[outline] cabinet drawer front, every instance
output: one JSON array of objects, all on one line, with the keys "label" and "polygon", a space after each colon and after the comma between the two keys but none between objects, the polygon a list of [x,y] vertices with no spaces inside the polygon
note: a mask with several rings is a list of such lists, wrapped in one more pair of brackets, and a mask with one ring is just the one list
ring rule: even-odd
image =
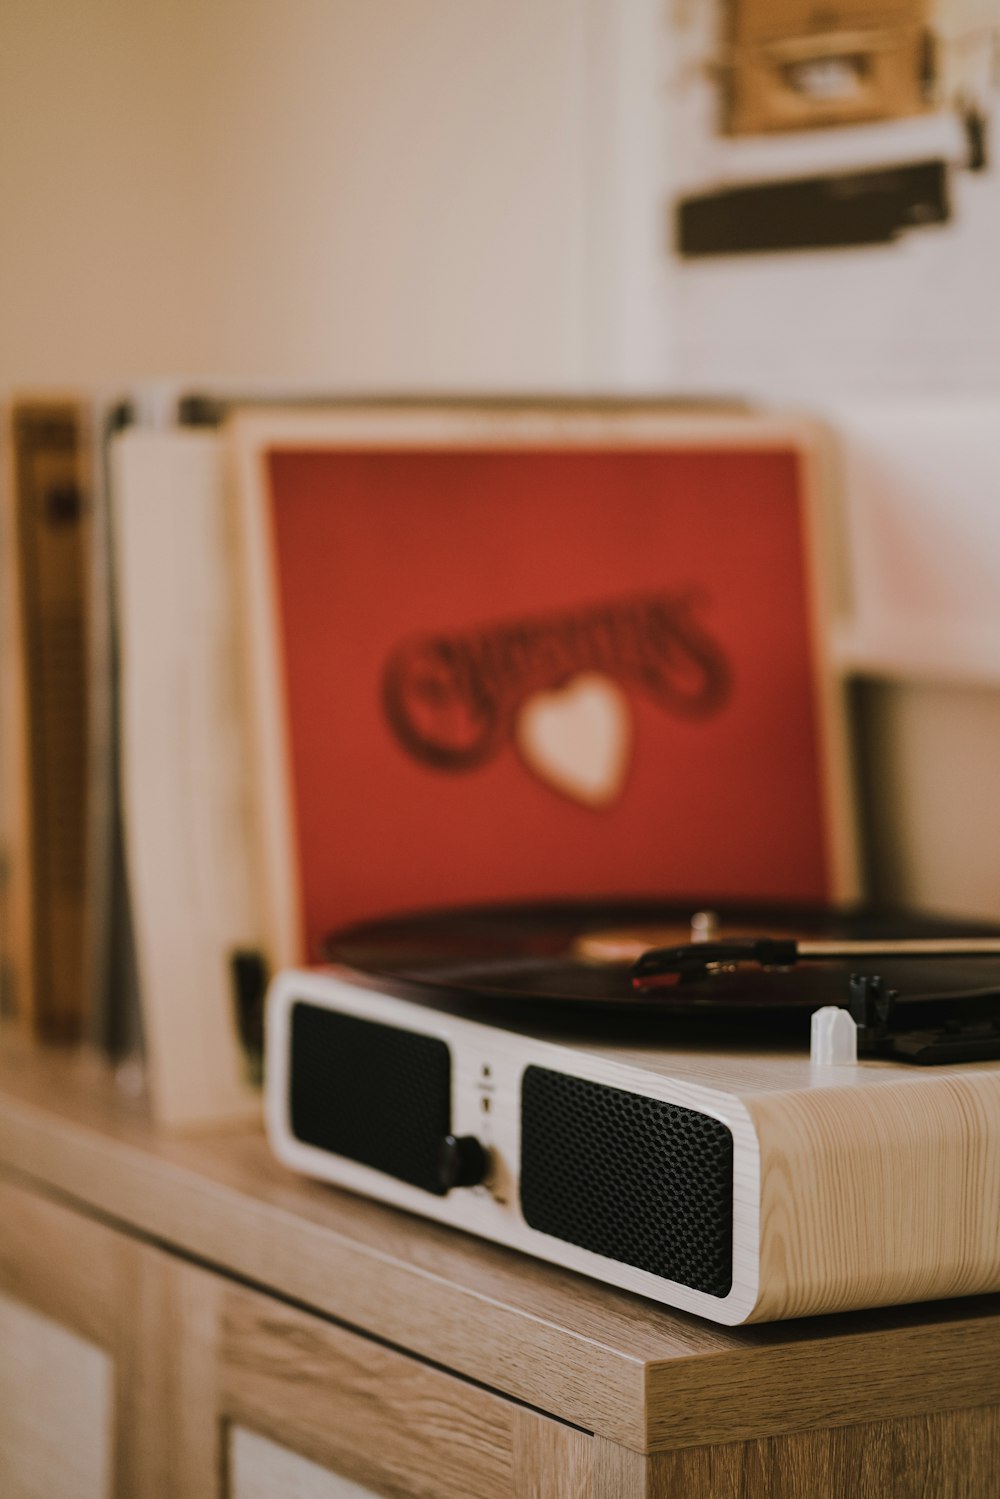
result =
[{"label": "cabinet drawer front", "polygon": [[[252,1499],[260,1478],[246,1458],[255,1437],[267,1438],[262,1460],[295,1472],[303,1494],[350,1499],[371,1495],[418,1499],[579,1499],[588,1494],[592,1440],[590,1436],[347,1330],[243,1288],[229,1287],[224,1294],[219,1349],[219,1393],[222,1414],[231,1424],[229,1447],[230,1499]],[[323,1488],[317,1470],[328,1470],[331,1486]],[[306,1460],[305,1465],[292,1463],[292,1454]]]},{"label": "cabinet drawer front", "polygon": [[118,1308],[119,1288],[129,1281],[133,1250],[122,1236],[0,1175],[0,1494],[5,1499],[110,1499],[116,1485],[118,1440],[126,1405],[122,1395],[124,1351]]}]

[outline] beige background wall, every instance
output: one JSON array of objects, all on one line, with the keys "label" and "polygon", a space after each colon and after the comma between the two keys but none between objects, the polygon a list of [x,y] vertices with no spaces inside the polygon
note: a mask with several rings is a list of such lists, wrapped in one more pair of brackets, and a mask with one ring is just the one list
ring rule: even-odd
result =
[{"label": "beige background wall", "polygon": [[[641,0],[620,16],[611,0],[416,0],[142,0],[5,0],[0,19],[0,386],[190,373],[355,385],[542,386],[650,378],[664,346],[658,205],[649,199],[647,165],[654,153],[657,54],[645,35],[658,27],[658,7]],[[623,330],[635,330],[634,351],[622,352]]]}]

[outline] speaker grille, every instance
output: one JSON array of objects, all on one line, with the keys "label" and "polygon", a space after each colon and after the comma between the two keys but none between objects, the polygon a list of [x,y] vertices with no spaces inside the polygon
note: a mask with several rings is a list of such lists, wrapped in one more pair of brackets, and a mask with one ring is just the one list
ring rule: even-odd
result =
[{"label": "speaker grille", "polygon": [[714,1296],[726,1296],[732,1286],[732,1206],[733,1140],[728,1127],[706,1114],[534,1066],[526,1068],[522,1084],[520,1193],[523,1217],[530,1227],[603,1256]]},{"label": "speaker grille", "polygon": [[451,1130],[451,1059],[448,1044],[438,1039],[297,1001],[291,1012],[290,1107],[292,1133],[300,1141],[345,1157],[441,1196],[439,1154],[442,1142]]}]

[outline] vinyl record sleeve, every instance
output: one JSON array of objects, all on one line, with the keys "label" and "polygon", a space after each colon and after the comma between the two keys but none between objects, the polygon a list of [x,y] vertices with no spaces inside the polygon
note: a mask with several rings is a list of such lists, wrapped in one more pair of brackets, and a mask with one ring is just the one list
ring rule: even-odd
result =
[{"label": "vinyl record sleeve", "polygon": [[468,901],[704,894],[717,899],[825,903],[857,894],[841,687],[827,661],[828,584],[819,544],[820,432],[801,420],[644,404],[384,404],[301,413],[237,414],[228,433],[237,501],[262,838],[278,964],[315,959],[328,929],[375,915]]}]

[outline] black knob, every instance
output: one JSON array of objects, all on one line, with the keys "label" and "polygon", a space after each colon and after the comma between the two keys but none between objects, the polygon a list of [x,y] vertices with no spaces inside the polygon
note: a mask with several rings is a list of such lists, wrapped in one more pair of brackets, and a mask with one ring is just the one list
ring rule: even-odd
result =
[{"label": "black knob", "polygon": [[447,1135],[442,1142],[439,1154],[439,1182],[445,1193],[456,1187],[467,1187],[480,1184],[488,1173],[489,1157],[487,1152],[474,1136],[458,1137]]}]

